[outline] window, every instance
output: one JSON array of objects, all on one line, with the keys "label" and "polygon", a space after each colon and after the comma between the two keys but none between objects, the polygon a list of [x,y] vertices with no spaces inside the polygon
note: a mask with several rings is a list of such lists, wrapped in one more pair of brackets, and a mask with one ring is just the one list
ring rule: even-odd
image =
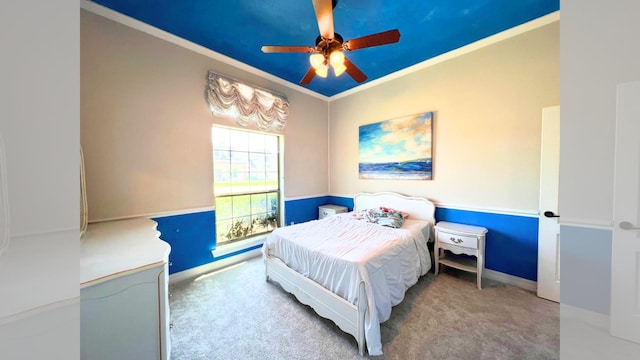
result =
[{"label": "window", "polygon": [[279,226],[279,196],[280,192],[279,175],[279,137],[275,135],[213,126],[212,131],[213,157],[214,167],[214,188],[216,215],[216,245],[226,244],[253,236],[266,233]]}]

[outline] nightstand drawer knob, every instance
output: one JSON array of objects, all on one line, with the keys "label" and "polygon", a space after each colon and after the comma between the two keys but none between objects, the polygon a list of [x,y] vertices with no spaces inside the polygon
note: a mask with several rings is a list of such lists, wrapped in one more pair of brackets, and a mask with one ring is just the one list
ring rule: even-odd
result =
[{"label": "nightstand drawer knob", "polygon": [[458,244],[462,242],[463,242],[463,240],[458,238],[459,239],[457,239],[453,237],[451,237],[450,240],[455,243]]}]

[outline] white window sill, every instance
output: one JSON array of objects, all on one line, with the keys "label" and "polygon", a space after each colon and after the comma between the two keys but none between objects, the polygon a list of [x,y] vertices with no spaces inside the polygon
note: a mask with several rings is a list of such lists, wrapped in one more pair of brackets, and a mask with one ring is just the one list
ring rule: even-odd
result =
[{"label": "white window sill", "polygon": [[222,245],[211,251],[214,258],[220,257],[226,255],[256,246],[264,243],[266,235],[260,235],[258,236],[235,242],[226,245]]}]

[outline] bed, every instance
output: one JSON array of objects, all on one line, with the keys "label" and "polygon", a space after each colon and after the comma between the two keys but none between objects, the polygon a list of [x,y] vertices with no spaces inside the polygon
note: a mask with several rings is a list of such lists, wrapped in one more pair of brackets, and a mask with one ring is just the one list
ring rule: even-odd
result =
[{"label": "bed", "polygon": [[[267,281],[277,282],[286,291],[293,294],[301,303],[311,306],[318,315],[331,320],[345,332],[356,338],[360,355],[364,354],[365,344],[369,355],[382,355],[380,324],[388,319],[392,308],[403,300],[406,290],[417,282],[419,277],[427,273],[432,266],[431,255],[426,243],[433,240],[435,204],[424,198],[410,197],[390,192],[360,193],[354,197],[354,212],[331,216],[326,218],[276,229],[267,238],[262,249]],[[402,226],[397,229],[361,220],[359,215],[370,209],[377,209],[381,207],[389,208],[405,214]]]}]

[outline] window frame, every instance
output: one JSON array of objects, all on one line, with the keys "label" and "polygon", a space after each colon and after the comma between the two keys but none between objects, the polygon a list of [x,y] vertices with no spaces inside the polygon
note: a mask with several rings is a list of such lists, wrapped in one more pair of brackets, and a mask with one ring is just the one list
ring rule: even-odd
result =
[{"label": "window frame", "polygon": [[[283,225],[282,187],[283,141],[283,135],[213,124],[211,128],[211,132],[213,175],[213,191],[215,207],[215,240],[216,248],[239,244],[255,238],[262,238],[274,229]],[[247,152],[247,163],[243,165],[247,167],[246,179],[251,179],[251,167],[250,160],[253,154],[261,154],[265,160],[265,164],[259,167],[258,173],[264,176],[264,188],[245,191],[233,191],[233,164],[229,164],[228,182],[231,183],[229,193],[217,191],[216,183],[217,171],[220,167],[216,162],[216,150],[229,151],[229,162],[232,161],[231,152]],[[245,148],[239,148],[231,142],[231,136],[224,143],[226,147],[216,147],[215,140],[215,129],[245,133],[250,139],[253,134],[267,137],[273,137],[276,142],[275,146],[266,146],[258,147],[259,151],[255,151],[250,142],[245,143]],[[233,204],[230,209],[232,213],[230,217],[220,220],[219,215],[219,200],[227,198],[232,201],[244,196],[249,196],[249,215],[233,215]],[[231,230],[228,224],[226,229],[222,229],[221,221],[231,220],[231,226],[241,220],[248,218],[249,222],[244,224],[249,227],[249,234],[229,238],[223,233]],[[263,205],[266,211],[254,213],[251,207],[252,195],[262,195],[266,195]],[[276,181],[275,188],[269,188],[267,179],[273,179],[273,171],[269,171],[268,160],[273,162],[273,158],[268,159],[269,155],[275,155]],[[275,209],[273,202],[270,198],[269,194],[275,194]],[[253,228],[258,221],[258,231]],[[275,210],[275,217],[268,216]],[[266,220],[258,220],[262,214]],[[239,232],[246,231],[242,227]]]}]

